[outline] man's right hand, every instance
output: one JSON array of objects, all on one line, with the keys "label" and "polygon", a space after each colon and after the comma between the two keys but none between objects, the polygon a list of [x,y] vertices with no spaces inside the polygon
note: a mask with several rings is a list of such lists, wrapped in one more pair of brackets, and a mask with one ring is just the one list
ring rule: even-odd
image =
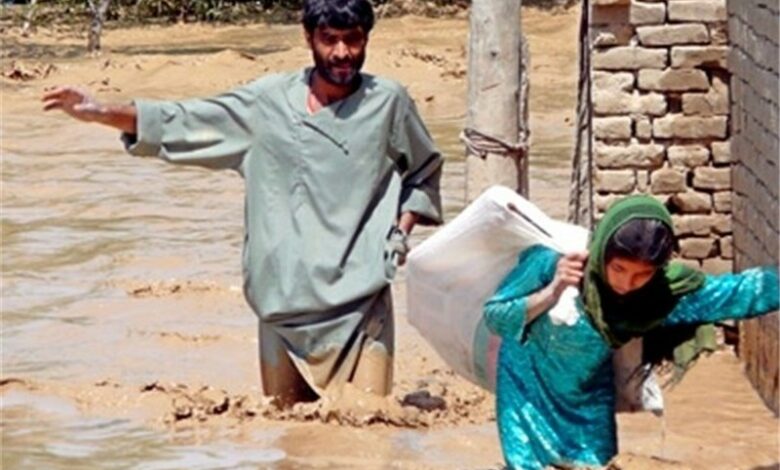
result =
[{"label": "man's right hand", "polygon": [[95,122],[116,128],[129,134],[137,134],[137,111],[134,105],[104,105],[100,103],[87,91],[74,87],[67,86],[46,90],[42,97],[44,111],[59,109],[76,119],[86,122]]},{"label": "man's right hand", "polygon": [[57,88],[46,90],[42,98],[44,105],[44,111],[59,109],[71,116],[79,120],[87,122],[92,122],[99,121],[102,109],[101,105],[86,91],[73,87],[57,87]]}]

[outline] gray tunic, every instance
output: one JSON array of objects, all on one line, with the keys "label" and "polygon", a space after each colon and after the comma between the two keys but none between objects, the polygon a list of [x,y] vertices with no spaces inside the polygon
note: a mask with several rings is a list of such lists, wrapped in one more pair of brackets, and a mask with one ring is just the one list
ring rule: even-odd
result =
[{"label": "gray tunic", "polygon": [[275,321],[289,314],[324,311],[380,291],[392,279],[395,270],[388,255],[388,237],[400,212],[412,211],[423,216],[422,223],[441,223],[439,186],[442,160],[405,89],[393,81],[364,74],[358,91],[310,116],[305,108],[311,68],[297,72],[268,76],[214,98],[177,101],[134,101],[138,111],[138,134],[123,136],[128,151],[134,155],[156,156],[173,163],[235,169],[245,178],[245,239],[243,263],[245,297],[262,320]]}]

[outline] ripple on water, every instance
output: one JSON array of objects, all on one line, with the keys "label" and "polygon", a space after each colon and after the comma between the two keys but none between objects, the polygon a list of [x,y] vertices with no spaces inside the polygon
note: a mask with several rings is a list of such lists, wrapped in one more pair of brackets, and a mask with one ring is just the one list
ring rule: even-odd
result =
[{"label": "ripple on water", "polygon": [[3,417],[3,440],[2,467],[10,469],[20,468],[44,468],[49,469],[82,468],[143,469],[152,470],[261,468],[265,465],[283,460],[287,453],[272,446],[282,432],[280,429],[254,432],[250,442],[237,443],[226,436],[200,443],[194,431],[184,431],[168,434],[140,427],[127,420],[83,417],[73,404],[60,398],[32,394],[28,392],[11,390],[3,394],[0,407]]}]

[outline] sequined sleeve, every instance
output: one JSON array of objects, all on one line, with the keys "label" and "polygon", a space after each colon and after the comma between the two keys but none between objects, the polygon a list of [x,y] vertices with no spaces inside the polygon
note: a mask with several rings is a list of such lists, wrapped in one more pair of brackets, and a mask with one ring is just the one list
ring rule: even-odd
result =
[{"label": "sequined sleeve", "polygon": [[521,338],[526,324],[526,310],[527,296],[541,289],[551,282],[554,276],[557,259],[560,255],[554,251],[540,245],[535,245],[522,252],[515,267],[504,279],[493,296],[486,303],[484,309],[485,324],[492,333],[507,338]]},{"label": "sequined sleeve", "polygon": [[748,319],[778,310],[778,271],[776,267],[761,267],[746,270],[738,274],[708,275],[703,286],[695,291],[684,295],[664,323],[667,326],[683,324],[699,324],[732,319],[737,320]]}]

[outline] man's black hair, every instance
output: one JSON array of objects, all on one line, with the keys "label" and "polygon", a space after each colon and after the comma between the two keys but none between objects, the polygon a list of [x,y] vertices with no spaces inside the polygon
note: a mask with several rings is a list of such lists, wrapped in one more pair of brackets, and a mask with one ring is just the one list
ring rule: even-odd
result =
[{"label": "man's black hair", "polygon": [[364,33],[368,35],[374,24],[374,15],[372,6],[369,0],[304,0],[302,22],[306,31],[312,34],[317,27],[328,27],[336,29],[348,29],[356,27],[361,27]]},{"label": "man's black hair", "polygon": [[676,247],[676,241],[672,229],[665,223],[659,220],[651,219],[633,219],[622,226],[611,236],[605,248],[604,262],[608,262],[615,257],[623,257],[647,262],[655,266],[662,266],[669,260]]}]

